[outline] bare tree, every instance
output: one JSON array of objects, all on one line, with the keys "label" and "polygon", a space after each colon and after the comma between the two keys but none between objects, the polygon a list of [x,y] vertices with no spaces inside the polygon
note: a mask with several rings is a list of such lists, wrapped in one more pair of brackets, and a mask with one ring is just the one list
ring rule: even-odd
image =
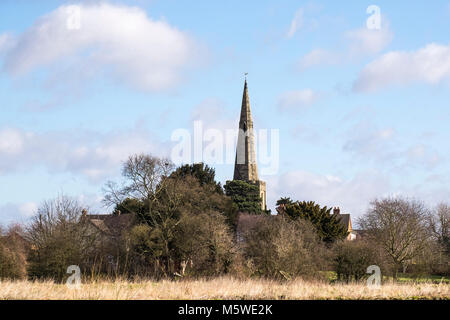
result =
[{"label": "bare tree", "polygon": [[30,225],[27,230],[27,234],[28,240],[32,242],[35,247],[38,247],[54,234],[57,229],[66,229],[78,223],[81,216],[83,208],[73,199],[63,195],[61,195],[52,200],[44,201],[38,209],[37,214],[33,217]]},{"label": "bare tree", "polygon": [[[173,171],[175,166],[169,159],[154,157],[150,155],[141,154],[130,156],[123,166],[122,173],[124,180],[121,185],[111,181],[108,181],[104,189],[105,196],[103,201],[106,206],[116,206],[125,203],[124,199],[138,199],[142,201],[146,204],[148,212],[148,216],[152,218],[152,213],[155,203],[159,200],[159,196],[166,188],[170,182],[169,177]],[[130,207],[130,212],[134,211]]]},{"label": "bare tree", "polygon": [[83,207],[75,200],[64,195],[60,195],[55,199],[43,202],[36,213],[26,231],[26,237],[31,245],[31,250],[28,258],[30,263],[28,273],[33,278],[51,278],[61,281],[66,275],[66,270],[69,265],[77,265],[84,269],[88,266],[90,257],[95,254],[95,246],[97,235],[91,231],[88,225],[83,218]]},{"label": "bare tree", "polygon": [[[173,238],[173,230],[176,225],[178,211],[177,210],[181,199],[181,193],[178,191],[179,187],[176,179],[169,177],[175,168],[174,164],[168,159],[154,157],[150,155],[140,154],[130,156],[124,164],[122,169],[123,183],[119,185],[113,182],[108,182],[104,190],[105,194],[104,203],[108,206],[125,206],[128,211],[134,213],[138,216],[141,223],[147,224],[150,228],[148,233],[157,238],[160,243],[159,254],[162,263],[158,260],[154,262],[161,267],[163,274],[170,274],[173,267],[173,263],[170,256],[170,244]],[[143,212],[131,207],[127,207],[127,199],[132,199],[140,201],[143,205]]]},{"label": "bare tree", "polygon": [[450,254],[450,206],[444,203],[442,203],[437,206],[428,219],[429,229],[434,240],[441,246],[443,250],[447,255]]},{"label": "bare tree", "polygon": [[427,222],[428,212],[423,203],[415,200],[409,200],[398,198],[388,198],[373,201],[369,210],[364,216],[359,219],[359,224],[375,242],[379,244],[391,260],[393,267],[393,276],[396,280],[398,269],[401,268],[406,269],[407,265],[424,250],[429,239],[429,234],[427,231]]}]

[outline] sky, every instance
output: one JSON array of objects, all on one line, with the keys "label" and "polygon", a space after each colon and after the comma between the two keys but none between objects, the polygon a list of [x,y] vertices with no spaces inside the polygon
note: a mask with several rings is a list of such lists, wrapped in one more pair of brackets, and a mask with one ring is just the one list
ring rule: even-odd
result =
[{"label": "sky", "polygon": [[[448,200],[450,192],[450,127],[450,0],[422,1],[315,1],[66,1],[2,0],[0,4],[0,224],[26,223],[43,201],[64,194],[74,197],[97,214],[111,210],[102,206],[103,188],[106,182],[120,180],[120,167],[130,154],[141,153],[170,158],[178,164],[203,161],[215,168],[218,180],[224,183],[233,177],[234,148],[225,148],[226,132],[237,130],[245,72],[247,76],[252,114],[256,133],[260,178],[267,182],[268,207],[274,211],[276,199],[288,196],[295,200],[312,200],[327,206],[339,207],[355,219],[365,213],[375,198],[398,196],[420,199],[431,207]],[[181,160],[175,157],[183,136],[191,151]],[[223,151],[207,157],[208,145]]]}]

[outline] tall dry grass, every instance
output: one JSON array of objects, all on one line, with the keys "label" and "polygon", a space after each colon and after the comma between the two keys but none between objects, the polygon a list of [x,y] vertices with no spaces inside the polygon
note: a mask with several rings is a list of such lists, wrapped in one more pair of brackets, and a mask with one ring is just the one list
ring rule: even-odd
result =
[{"label": "tall dry grass", "polygon": [[450,299],[450,284],[419,283],[415,284],[385,284],[379,289],[372,289],[362,284],[329,284],[322,282],[295,280],[283,283],[275,281],[258,279],[240,280],[226,277],[208,280],[164,281],[154,282],[150,281],[130,282],[121,280],[117,281],[102,281],[84,284],[78,289],[71,289],[63,284],[56,284],[52,282],[8,281],[0,281],[0,299],[79,299],[100,300],[107,299],[111,300],[140,299],[150,300],[161,299],[294,299],[304,299],[308,300],[315,299]]}]

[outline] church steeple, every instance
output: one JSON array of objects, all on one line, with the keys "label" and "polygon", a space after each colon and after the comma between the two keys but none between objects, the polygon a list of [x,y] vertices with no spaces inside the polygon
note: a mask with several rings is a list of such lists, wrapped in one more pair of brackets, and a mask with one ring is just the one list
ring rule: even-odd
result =
[{"label": "church steeple", "polygon": [[251,115],[249,95],[248,92],[247,80],[245,80],[239,125],[239,130],[234,173],[234,180],[241,180],[251,182],[258,181],[258,173],[256,160],[254,135],[253,128],[253,123]]},{"label": "church steeple", "polygon": [[243,181],[249,184],[256,186],[261,200],[261,208],[264,212],[267,210],[266,201],[266,183],[258,179],[258,170],[256,160],[255,143],[252,118],[251,116],[249,95],[248,92],[247,79],[245,79],[240,118],[239,125],[239,132],[236,153],[236,157],[234,171],[234,181],[238,180]]}]

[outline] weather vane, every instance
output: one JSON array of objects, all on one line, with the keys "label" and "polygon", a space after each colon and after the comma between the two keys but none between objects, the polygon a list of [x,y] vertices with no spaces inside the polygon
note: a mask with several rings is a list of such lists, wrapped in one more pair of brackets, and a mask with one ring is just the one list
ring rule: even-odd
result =
[{"label": "weather vane", "polygon": [[245,75],[245,80],[247,80],[247,77],[248,73],[247,72],[243,75]]}]

